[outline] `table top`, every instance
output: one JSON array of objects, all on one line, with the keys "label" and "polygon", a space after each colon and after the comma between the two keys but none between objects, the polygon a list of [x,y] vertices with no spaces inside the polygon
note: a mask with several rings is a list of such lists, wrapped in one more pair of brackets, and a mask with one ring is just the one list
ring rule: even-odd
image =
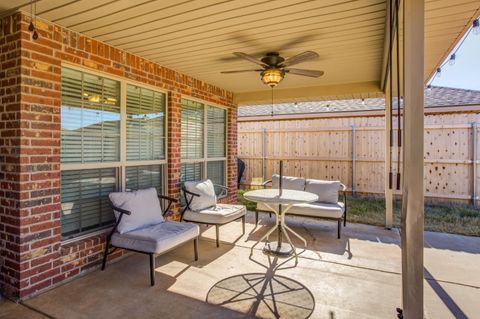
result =
[{"label": "table top", "polygon": [[255,190],[244,193],[244,198],[251,201],[258,202],[277,204],[293,204],[306,203],[313,202],[318,200],[318,196],[314,194],[309,192],[293,190],[285,189],[282,190],[282,196],[279,195],[279,189],[258,189],[260,190]]}]

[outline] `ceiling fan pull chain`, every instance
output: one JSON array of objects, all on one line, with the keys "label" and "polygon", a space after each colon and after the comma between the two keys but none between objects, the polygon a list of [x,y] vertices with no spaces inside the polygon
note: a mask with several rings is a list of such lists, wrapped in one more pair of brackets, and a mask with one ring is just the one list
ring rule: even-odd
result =
[{"label": "ceiling fan pull chain", "polygon": [[274,104],[273,97],[273,85],[271,88],[271,115],[273,118],[274,114],[274,106],[273,102]]}]

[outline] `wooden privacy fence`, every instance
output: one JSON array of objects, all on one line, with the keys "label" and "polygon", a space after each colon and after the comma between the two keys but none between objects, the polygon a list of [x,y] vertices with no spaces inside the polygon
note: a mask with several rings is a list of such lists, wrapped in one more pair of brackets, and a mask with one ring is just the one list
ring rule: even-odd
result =
[{"label": "wooden privacy fence", "polygon": [[[253,187],[277,172],[279,159],[284,159],[284,174],[288,175],[331,180],[339,180],[346,184],[352,192],[368,194],[383,194],[385,187],[385,168],[384,164],[385,150],[385,130],[383,125],[355,125],[332,127],[309,125],[302,126],[301,121],[296,121],[294,126],[265,121],[256,123],[250,122],[239,122],[238,139],[238,157],[245,161],[246,168],[242,183],[242,187]],[[479,157],[477,121],[466,124],[425,124],[425,168],[424,172],[425,196],[453,201],[471,202],[476,205],[479,194],[478,185],[480,178],[478,174]],[[397,163],[397,155],[395,150],[392,155],[395,178]]]}]

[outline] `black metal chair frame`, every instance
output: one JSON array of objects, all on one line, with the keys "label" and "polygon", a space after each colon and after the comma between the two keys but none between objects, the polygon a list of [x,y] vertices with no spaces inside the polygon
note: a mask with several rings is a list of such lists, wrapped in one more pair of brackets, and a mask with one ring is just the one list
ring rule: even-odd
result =
[{"label": "black metal chair frame", "polygon": [[[192,221],[187,220],[185,221],[191,222],[208,225],[214,225],[216,229],[216,247],[220,247],[219,231],[219,227],[223,225],[227,224],[233,221],[241,219],[242,221],[242,235],[245,234],[245,223],[246,223],[245,219],[246,215],[243,215],[243,216],[234,220],[224,223],[211,223]],[[184,220],[183,217],[187,209],[191,209],[190,206],[191,202],[193,201],[194,197],[200,197],[200,195],[189,191],[182,185],[182,190],[185,200],[186,206],[182,209],[181,214],[181,221]],[[226,196],[227,189],[224,185],[213,184],[215,188],[216,187],[222,188],[222,192],[220,195],[220,197],[223,193],[224,190]]]},{"label": "black metal chair frame", "polygon": [[[341,225],[343,220],[343,226],[346,227],[347,219],[347,207],[346,186],[342,183],[340,184],[341,188],[339,191],[343,193],[343,202],[345,206],[344,209],[344,214],[339,218],[319,217],[315,217],[308,215],[292,214],[292,216],[298,216],[312,218],[316,218],[330,220],[336,220],[338,224],[337,229],[337,238],[340,239],[341,237]],[[271,211],[263,210],[259,209],[255,209],[255,215],[256,225],[257,227],[258,223],[259,212],[265,213],[269,213],[270,218],[271,216]],[[272,180],[268,180],[264,182],[263,182],[261,187],[266,188],[268,184],[272,183]]]},{"label": "black metal chair frame", "polygon": [[[116,247],[111,244],[111,239],[113,235],[116,231],[119,224],[124,214],[129,215],[133,214],[131,212],[115,206],[109,201],[109,205],[113,210],[118,212],[120,215],[117,220],[109,234],[107,235],[101,270],[105,270],[108,255],[112,254],[114,252],[119,248],[135,252],[149,255],[150,261],[150,282],[151,286],[155,286],[155,253],[152,253],[141,251],[120,247]],[[157,195],[161,201],[166,201],[169,203],[166,207],[162,212],[162,216],[166,216],[167,211],[168,213],[173,202],[178,202],[178,200],[174,198],[168,196],[162,195]],[[194,260],[197,261],[198,259],[198,237],[193,239],[194,249]],[[162,254],[176,248],[178,246],[174,246],[169,250],[162,253]],[[114,248],[111,250],[109,249],[109,245]]]}]

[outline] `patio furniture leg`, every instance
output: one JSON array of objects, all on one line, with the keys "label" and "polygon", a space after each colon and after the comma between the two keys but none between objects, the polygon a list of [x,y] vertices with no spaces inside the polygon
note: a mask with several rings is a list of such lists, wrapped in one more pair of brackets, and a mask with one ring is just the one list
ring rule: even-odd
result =
[{"label": "patio furniture leg", "polygon": [[198,237],[194,239],[194,260],[197,261],[198,259]]},{"label": "patio furniture leg", "polygon": [[344,219],[343,224],[344,222],[344,227],[346,227],[347,218],[346,211],[345,211],[344,215]]},{"label": "patio furniture leg", "polygon": [[269,235],[277,229],[278,226],[279,228],[278,224],[274,226],[266,233],[266,234],[251,247],[251,256],[253,253],[254,246],[255,247],[266,238],[268,239]]},{"label": "patio furniture leg", "polygon": [[154,286],[155,284],[155,257],[153,253],[151,253],[150,255],[149,253],[150,261],[150,276],[151,286]]},{"label": "patio furniture leg", "polygon": [[282,226],[283,230],[283,232],[288,241],[290,245],[293,250],[293,252],[295,256],[295,263],[297,266],[298,262],[298,256],[296,251],[296,247],[293,244],[293,243],[290,238],[288,234],[288,233],[287,229]]},{"label": "patio furniture leg", "polygon": [[303,242],[305,247],[307,246],[307,242],[304,238],[294,231],[289,227],[285,224],[284,227],[298,238]]},{"label": "patio furniture leg", "polygon": [[258,215],[259,215],[258,211],[255,211],[255,226],[258,226]]},{"label": "patio furniture leg", "polygon": [[216,247],[219,247],[220,246],[219,233],[219,225],[215,225],[216,229]]},{"label": "patio furniture leg", "polygon": [[110,241],[107,239],[105,246],[104,254],[103,257],[102,266],[101,270],[104,271],[106,266],[106,264],[108,253],[108,246],[109,248]]},{"label": "patio furniture leg", "polygon": [[242,216],[242,235],[245,234],[246,222],[246,216],[244,216],[246,215]]},{"label": "patio furniture leg", "polygon": [[337,236],[339,240],[341,237],[341,225],[342,223],[340,218],[338,221],[338,225],[337,234],[338,232]]}]

